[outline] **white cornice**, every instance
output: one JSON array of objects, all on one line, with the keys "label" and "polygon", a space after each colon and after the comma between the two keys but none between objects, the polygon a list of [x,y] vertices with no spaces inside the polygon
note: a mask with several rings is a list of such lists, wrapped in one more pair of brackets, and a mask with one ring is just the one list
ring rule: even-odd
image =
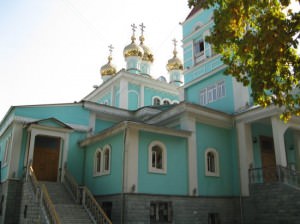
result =
[{"label": "white cornice", "polygon": [[[202,75],[201,75],[197,78],[191,81],[184,85],[184,88],[191,86],[209,77],[210,76],[223,70],[228,66],[223,64],[222,65],[211,71],[207,73],[205,73]],[[188,71],[188,72],[192,72],[197,69],[201,66],[202,66],[208,62],[210,62],[210,60],[207,61],[207,62],[200,64],[196,66],[189,70]]]},{"label": "white cornice", "polygon": [[195,118],[197,122],[205,123],[208,124],[224,128],[229,128],[233,127],[232,116],[209,108],[204,107],[199,105],[183,102],[157,115],[146,121],[147,123],[154,124],[166,125],[168,123],[174,123],[175,119],[180,119],[181,115],[186,114]]},{"label": "white cornice", "polygon": [[116,84],[114,83],[118,83],[121,79],[124,79],[131,83],[142,85],[143,83],[144,87],[153,88],[157,89],[161,91],[166,91],[173,94],[179,94],[178,87],[170,84],[168,83],[164,83],[155,79],[150,78],[142,76],[142,75],[133,74],[128,72],[123,69],[124,70],[121,70],[114,76],[105,82],[101,84],[98,88],[91,92],[90,94],[83,98],[84,101],[88,101],[102,92],[106,92],[106,91],[110,90],[110,86]]},{"label": "white cornice", "polygon": [[179,137],[189,137],[191,133],[192,132],[174,129],[158,126],[141,123],[129,121],[124,121],[112,127],[105,130],[98,134],[88,138],[84,140],[79,143],[80,147],[84,147],[94,143],[98,141],[100,141],[108,137],[118,133],[126,129],[126,128],[130,128],[135,129],[141,131],[147,131],[156,133],[169,135]]}]

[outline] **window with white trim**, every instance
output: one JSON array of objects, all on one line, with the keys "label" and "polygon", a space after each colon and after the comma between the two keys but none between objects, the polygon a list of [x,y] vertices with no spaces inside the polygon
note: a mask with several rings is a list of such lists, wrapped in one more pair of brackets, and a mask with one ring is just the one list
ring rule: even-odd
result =
[{"label": "window with white trim", "polygon": [[104,166],[103,173],[109,173],[110,169],[110,158],[111,154],[110,150],[111,151],[109,146],[105,146],[104,150],[103,148],[104,156],[103,154],[104,158],[104,162],[103,160]]},{"label": "window with white trim", "polygon": [[106,145],[103,149],[99,148],[96,151],[94,157],[94,176],[99,176],[107,174],[111,173],[110,172],[111,148],[109,145]]},{"label": "window with white trim", "polygon": [[205,105],[219,100],[225,97],[226,95],[226,90],[225,81],[223,80],[221,80],[207,87],[200,90],[200,105]]},{"label": "window with white trim", "polygon": [[163,101],[163,105],[170,105],[170,100],[168,99],[164,99]]},{"label": "window with white trim", "polygon": [[212,148],[208,148],[205,152],[205,172],[206,176],[219,176],[219,156],[217,150],[216,150]]},{"label": "window with white trim", "polygon": [[160,142],[156,141],[153,141],[149,146],[149,169],[150,172],[161,173],[166,173],[167,161],[166,157],[167,157],[166,149],[164,145]]},{"label": "window with white trim", "polygon": [[194,41],[194,59],[196,65],[198,63],[205,59],[205,44],[203,39],[199,39],[201,40]]},{"label": "window with white trim", "polygon": [[8,157],[9,151],[11,147],[11,141],[12,137],[10,136],[8,137],[7,137],[4,151],[2,165],[6,165],[8,161]]},{"label": "window with white trim", "polygon": [[154,102],[152,103],[155,107],[156,106],[161,104],[161,99],[158,97],[154,97],[152,101]]},{"label": "window with white trim", "polygon": [[102,151],[101,149],[97,149],[95,154],[94,163],[94,175],[100,175],[101,173],[101,167],[102,163],[101,165],[102,157]]}]

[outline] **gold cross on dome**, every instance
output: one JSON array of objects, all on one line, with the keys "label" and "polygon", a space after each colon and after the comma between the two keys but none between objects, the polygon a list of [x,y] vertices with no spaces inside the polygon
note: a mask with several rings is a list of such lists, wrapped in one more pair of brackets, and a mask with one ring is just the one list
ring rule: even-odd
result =
[{"label": "gold cross on dome", "polygon": [[174,44],[174,45],[175,50],[178,42],[175,38],[172,40]]},{"label": "gold cross on dome", "polygon": [[144,30],[146,27],[142,22],[139,26],[140,26],[141,30],[141,36],[143,36]]},{"label": "gold cross on dome", "polygon": [[133,23],[134,24],[131,24],[132,29],[133,33],[133,35],[134,37],[135,33],[137,26]]},{"label": "gold cross on dome", "polygon": [[108,47],[109,48],[110,56],[112,56],[112,52],[114,48],[111,43]]}]

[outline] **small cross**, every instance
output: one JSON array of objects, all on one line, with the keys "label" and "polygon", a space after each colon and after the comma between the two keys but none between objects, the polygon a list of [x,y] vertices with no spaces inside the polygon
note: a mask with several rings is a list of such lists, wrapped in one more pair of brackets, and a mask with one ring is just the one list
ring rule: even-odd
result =
[{"label": "small cross", "polygon": [[133,23],[134,24],[131,24],[132,29],[133,33],[133,35],[134,37],[135,33],[137,26]]},{"label": "small cross", "polygon": [[147,27],[142,23],[139,25],[141,29],[141,35],[142,37],[144,32],[144,28],[145,28]]},{"label": "small cross", "polygon": [[110,56],[112,56],[112,52],[114,48],[111,43],[108,47],[109,48]]},{"label": "small cross", "polygon": [[176,48],[177,44],[178,41],[174,38],[173,40],[172,40],[174,44],[174,48]]}]

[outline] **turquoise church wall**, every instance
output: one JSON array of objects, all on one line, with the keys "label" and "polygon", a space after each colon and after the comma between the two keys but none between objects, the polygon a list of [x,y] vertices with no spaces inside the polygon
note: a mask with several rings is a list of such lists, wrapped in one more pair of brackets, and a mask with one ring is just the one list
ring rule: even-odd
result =
[{"label": "turquoise church wall", "polygon": [[81,132],[74,132],[69,134],[69,142],[67,160],[67,167],[70,173],[72,174],[79,184],[83,184],[83,180],[84,158],[84,149],[80,147],[79,148],[78,142],[86,138],[86,134]]},{"label": "turquoise church wall", "polygon": [[130,83],[128,83],[128,109],[131,110],[135,110],[139,108],[140,104],[140,87],[141,86]]},{"label": "turquoise church wall", "polygon": [[188,20],[184,22],[183,27],[183,38],[185,38],[193,32],[198,25],[200,26],[207,23],[211,20],[211,15],[212,17],[214,8],[213,7],[205,10],[203,10],[201,8],[201,12],[197,14],[199,15],[193,17],[193,18]]},{"label": "turquoise church wall", "polygon": [[[138,183],[138,192],[141,193],[157,194],[178,195],[188,195],[188,173],[187,142],[185,138],[171,136],[167,135],[151,133],[150,132],[140,131],[139,134],[139,140]],[[153,173],[149,172],[148,155],[148,148],[152,141],[158,141],[164,144],[167,150],[167,170],[166,174]]]},{"label": "turquoise church wall", "polygon": [[12,131],[13,131],[12,127],[9,127],[3,134],[0,138],[0,146],[1,150],[0,154],[1,168],[1,182],[5,181],[7,179],[8,175],[9,164],[11,159],[10,155],[11,147],[10,147],[8,152],[7,163],[4,163],[4,156],[6,147],[6,143],[10,136],[12,136]]},{"label": "turquoise church wall", "polygon": [[223,80],[225,81],[226,91],[225,97],[219,99],[213,102],[209,103],[203,106],[207,107],[221,111],[228,113],[233,113],[234,111],[234,106],[233,85],[231,77],[223,75],[223,74],[224,73],[220,72],[210,77],[199,82],[185,88],[185,99],[188,103],[189,102],[197,104],[200,104],[200,92],[201,90],[218,82]]},{"label": "turquoise church wall", "polygon": [[289,129],[288,129],[285,134],[284,136],[285,142],[286,154],[287,158],[287,162],[288,166],[295,166],[296,164],[296,155],[297,157],[296,150],[297,150],[295,146],[295,142],[293,132],[293,130]]},{"label": "turquoise church wall", "polygon": [[[123,151],[124,150],[123,143],[124,137],[123,132],[107,138],[89,146],[84,149],[86,154],[85,157],[85,184],[91,191],[95,195],[100,195],[122,193],[122,183]],[[111,145],[111,161],[110,174],[106,175],[98,176],[94,176],[94,158],[96,150],[100,147],[102,148],[106,145]]]},{"label": "turquoise church wall", "polygon": [[111,92],[109,92],[111,91],[107,92],[104,96],[99,99],[98,103],[103,104],[112,105],[111,98]]},{"label": "turquoise church wall", "polygon": [[23,129],[22,133],[22,137],[21,146],[20,155],[19,166],[17,172],[17,178],[21,178],[24,172],[24,166],[27,166],[24,163],[25,156],[27,143],[28,141],[28,133],[26,129]]},{"label": "turquoise church wall", "polygon": [[83,109],[81,104],[75,104],[73,105],[63,105],[59,106],[53,105],[54,106],[49,105],[33,107],[27,106],[21,107],[17,107],[16,110],[15,115],[17,116],[21,116],[36,119],[56,118],[62,122],[70,124],[87,125],[89,124],[89,111]]},{"label": "turquoise church wall", "polygon": [[152,105],[152,101],[153,97],[157,96],[161,98],[162,99],[168,99],[172,101],[174,100],[179,101],[179,96],[177,95],[162,91],[159,91],[155,89],[147,87],[145,87],[144,90],[144,105]]},{"label": "turquoise church wall", "polygon": [[114,125],[117,122],[108,121],[104,120],[96,119],[95,128],[95,133],[97,133],[103,131],[103,130],[108,128]]},{"label": "turquoise church wall", "polygon": [[[232,142],[234,139],[233,134],[235,133],[231,130],[229,130],[204,124],[197,123],[196,127],[197,143],[197,150],[198,172],[198,180],[199,194],[203,196],[227,196],[238,195],[238,189],[234,185],[238,184],[238,180],[237,173],[232,171],[233,167],[237,167],[237,160],[233,160],[237,157],[237,153],[235,147],[233,147]],[[205,150],[208,148],[213,148],[218,151],[219,157],[219,168],[220,176],[217,177],[213,176],[205,176]]]}]

